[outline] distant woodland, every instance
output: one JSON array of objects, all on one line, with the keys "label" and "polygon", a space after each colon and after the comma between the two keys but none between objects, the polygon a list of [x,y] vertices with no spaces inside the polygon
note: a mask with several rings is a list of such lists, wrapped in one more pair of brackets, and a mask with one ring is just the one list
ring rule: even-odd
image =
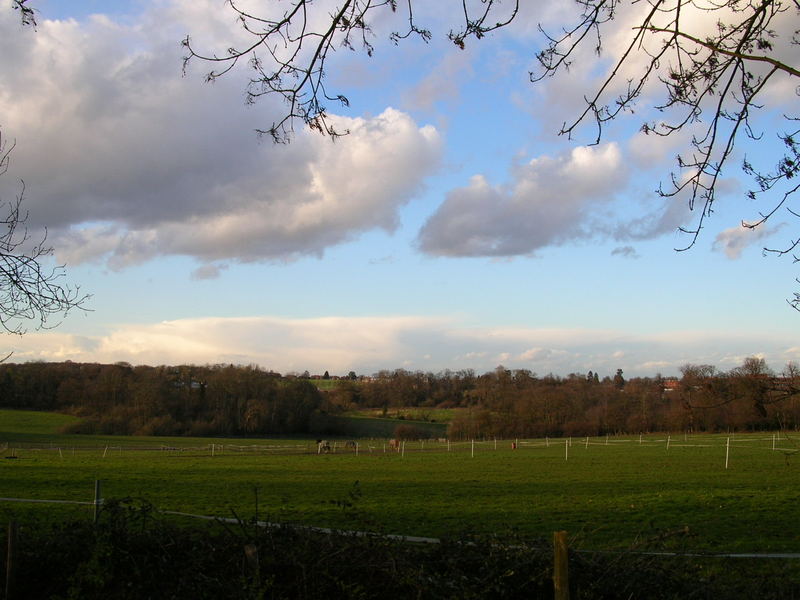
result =
[{"label": "distant woodland", "polygon": [[70,432],[104,434],[226,436],[324,433],[324,417],[364,408],[376,408],[388,416],[394,407],[456,408],[447,433],[453,439],[616,434],[655,431],[720,431],[800,428],[800,368],[790,363],[780,375],[771,371],[761,358],[747,358],[742,366],[724,373],[708,365],[684,365],[681,378],[650,377],[625,379],[622,371],[601,378],[597,373],[539,376],[527,370],[498,369],[479,375],[470,370],[429,373],[400,370],[383,371],[368,377],[351,374],[347,377],[284,375],[252,366],[217,365],[201,366],[132,366],[128,364],[44,363],[0,364],[0,407],[65,412],[82,418]]}]

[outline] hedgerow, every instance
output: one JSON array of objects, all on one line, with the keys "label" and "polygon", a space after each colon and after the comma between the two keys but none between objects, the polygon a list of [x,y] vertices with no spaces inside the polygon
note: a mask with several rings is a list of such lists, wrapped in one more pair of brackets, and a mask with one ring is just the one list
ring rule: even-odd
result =
[{"label": "hedgerow", "polygon": [[[409,543],[381,536],[358,536],[345,532],[328,533],[289,526],[262,527],[250,521],[179,524],[156,514],[147,502],[107,501],[97,523],[83,520],[53,525],[23,524],[18,533],[10,598],[93,599],[318,599],[422,598],[427,599],[552,598],[552,552],[547,541],[527,539],[510,533],[499,536],[462,536],[433,544]],[[747,562],[696,557],[671,557],[623,553],[605,554],[570,552],[570,584],[573,599],[624,598],[723,598],[732,597],[791,598],[799,595],[798,570],[791,562]]]}]

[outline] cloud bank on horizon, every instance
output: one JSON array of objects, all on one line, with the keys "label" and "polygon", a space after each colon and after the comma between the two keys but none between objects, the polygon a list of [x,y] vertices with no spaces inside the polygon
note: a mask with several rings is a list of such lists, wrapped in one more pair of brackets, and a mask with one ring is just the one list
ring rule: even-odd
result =
[{"label": "cloud bank on horizon", "polygon": [[480,373],[501,365],[511,369],[529,369],[540,375],[596,372],[602,375],[612,375],[624,364],[626,373],[650,376],[677,374],[675,367],[689,363],[710,364],[724,371],[740,366],[748,355],[766,356],[758,350],[775,345],[782,351],[769,353],[772,368],[780,372],[787,363],[800,361],[800,349],[792,335],[774,335],[766,343],[762,336],[731,332],[708,336],[686,331],[635,336],[621,331],[590,329],[554,329],[470,327],[452,318],[404,317],[326,317],[303,319],[256,317],[186,319],[147,325],[121,325],[106,335],[90,336],[54,332],[29,334],[22,339],[15,360],[30,360],[151,364],[257,364],[282,373],[300,372],[346,374],[351,370],[368,375],[387,369],[401,368],[412,371],[437,372],[444,370],[473,369]]}]

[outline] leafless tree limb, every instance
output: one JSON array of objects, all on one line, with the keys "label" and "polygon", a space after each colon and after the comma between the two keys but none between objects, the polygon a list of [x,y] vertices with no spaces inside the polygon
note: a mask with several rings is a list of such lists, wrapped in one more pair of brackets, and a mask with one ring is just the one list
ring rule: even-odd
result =
[{"label": "leafless tree limb", "polygon": [[[227,0],[227,4],[236,16],[243,30],[253,40],[242,48],[230,47],[223,56],[201,52],[189,35],[184,40],[184,74],[192,61],[209,63],[219,66],[205,74],[206,81],[212,82],[228,73],[241,61],[246,62],[252,73],[246,92],[246,102],[250,104],[267,95],[277,95],[283,99],[287,110],[267,128],[257,131],[279,143],[289,142],[294,134],[294,124],[298,120],[312,129],[335,138],[348,132],[336,130],[328,118],[327,103],[334,102],[341,106],[349,106],[349,100],[344,94],[329,91],[326,85],[326,63],[331,53],[341,48],[352,50],[359,49],[371,57],[373,53],[371,19],[380,9],[398,13],[398,0],[343,0],[337,9],[329,15],[322,27],[314,27],[319,10],[315,5],[315,0],[293,0],[283,12],[276,16],[255,15],[240,8],[236,0]],[[461,49],[469,37],[480,38],[512,21],[518,12],[519,0],[510,1],[503,17],[495,21],[491,18],[498,10],[501,0],[481,0],[482,10],[475,18],[469,2],[462,0],[463,27],[447,35]],[[404,7],[407,25],[404,29],[392,32],[389,38],[394,44],[415,35],[427,43],[431,38],[431,31],[419,26],[414,19],[413,0],[406,0]]]},{"label": "leafless tree limb", "polygon": [[[37,329],[48,329],[58,325],[61,319],[74,309],[85,310],[89,296],[81,293],[80,288],[64,284],[65,270],[63,265],[47,266],[54,249],[47,244],[47,234],[46,229],[38,242],[34,242],[26,226],[28,214],[22,210],[25,187],[21,182],[21,190],[15,199],[0,205],[6,209],[5,217],[0,218],[0,327],[8,333],[20,335],[24,334],[32,322]],[[0,137],[0,175],[6,174],[14,145],[6,146]],[[60,318],[56,323],[53,318]]]},{"label": "leafless tree limb", "polygon": [[23,26],[35,26],[36,22],[34,9],[26,5],[29,0],[11,0],[12,9],[19,11],[21,22]]}]

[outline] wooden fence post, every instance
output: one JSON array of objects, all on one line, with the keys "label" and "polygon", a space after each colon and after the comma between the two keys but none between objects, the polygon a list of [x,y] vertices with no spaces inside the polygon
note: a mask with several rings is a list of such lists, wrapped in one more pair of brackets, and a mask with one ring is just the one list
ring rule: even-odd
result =
[{"label": "wooden fence post", "polygon": [[14,585],[15,565],[18,523],[12,521],[8,523],[7,542],[7,556],[6,573],[5,600],[11,600],[14,596]]},{"label": "wooden fence post", "polygon": [[568,554],[567,531],[558,531],[553,533],[554,555],[554,570],[553,574],[554,596],[554,600],[569,600],[570,596],[569,589],[568,566]]},{"label": "wooden fence post", "polygon": [[244,546],[244,552],[247,568],[253,580],[260,583],[260,564],[258,547],[254,544],[248,544]]}]

